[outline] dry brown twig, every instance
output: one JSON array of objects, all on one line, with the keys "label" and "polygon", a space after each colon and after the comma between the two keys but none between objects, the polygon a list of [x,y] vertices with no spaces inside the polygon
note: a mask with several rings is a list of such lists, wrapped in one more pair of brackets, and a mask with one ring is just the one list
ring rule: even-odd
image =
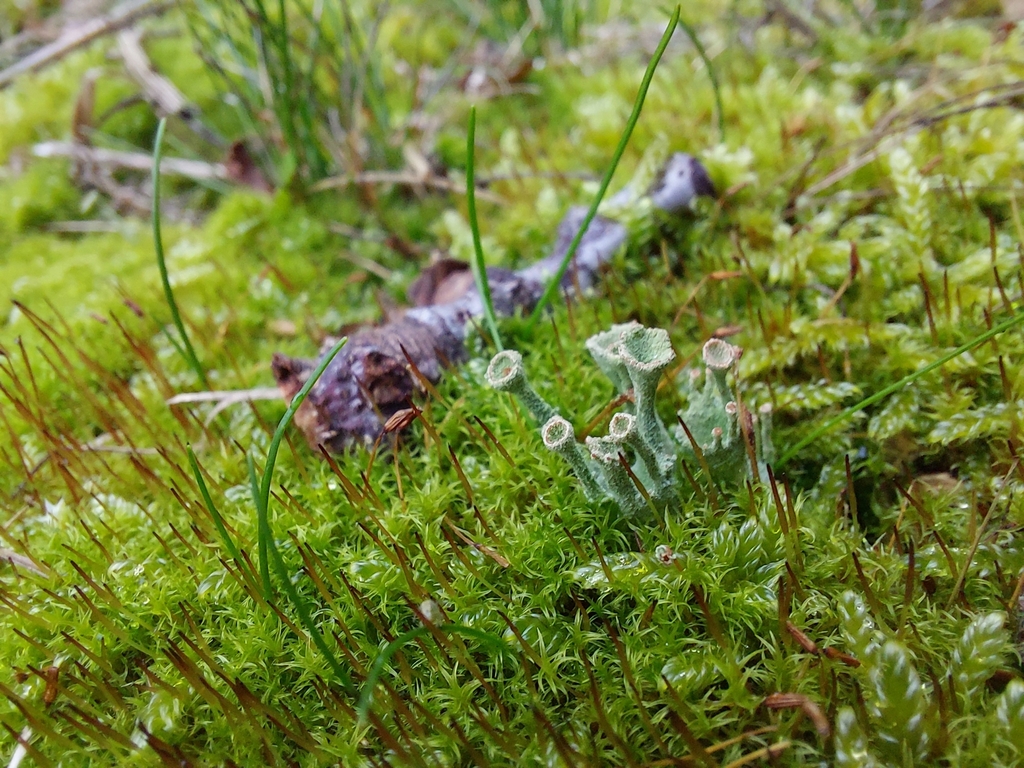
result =
[{"label": "dry brown twig", "polygon": [[10,85],[18,76],[30,72],[38,71],[62,58],[72,52],[100,38],[132,25],[142,18],[159,13],[171,7],[172,3],[166,0],[129,0],[116,8],[106,16],[99,18],[65,31],[53,42],[41,48],[0,72],[0,89]]},{"label": "dry brown twig", "polygon": [[216,404],[204,420],[204,424],[209,425],[217,415],[231,406],[237,404],[268,400],[280,400],[280,390],[276,387],[259,387],[245,390],[211,391],[182,393],[165,400],[168,406],[201,402],[212,402]]},{"label": "dry brown twig", "polygon": [[147,102],[151,105],[158,117],[178,117],[195,133],[210,144],[220,147],[224,146],[224,140],[201,122],[198,110],[171,81],[156,71],[142,45],[142,31],[136,28],[121,30],[117,35],[118,50],[128,74],[139,86]]},{"label": "dry brown twig", "polygon": [[[371,184],[393,184],[405,186],[421,186],[438,189],[457,194],[465,194],[465,184],[439,176],[405,171],[369,171],[360,173],[336,176],[323,179],[312,186],[314,192],[342,188],[352,185]],[[501,197],[491,192],[477,188],[476,193],[477,199],[499,204],[506,202]]]},{"label": "dry brown twig", "polygon": [[[149,153],[120,151],[94,147],[82,143],[53,141],[40,143],[33,146],[32,153],[37,157],[67,157],[81,163],[107,167],[113,170],[128,170],[150,173],[152,169],[152,157]],[[224,164],[180,158],[163,158],[161,162],[161,174],[184,177],[197,181],[228,180]]]},{"label": "dry brown twig", "polygon": [[118,51],[131,78],[139,85],[158,117],[186,116],[191,107],[182,93],[165,77],[155,71],[141,44],[142,34],[137,27],[120,31],[117,35]]}]

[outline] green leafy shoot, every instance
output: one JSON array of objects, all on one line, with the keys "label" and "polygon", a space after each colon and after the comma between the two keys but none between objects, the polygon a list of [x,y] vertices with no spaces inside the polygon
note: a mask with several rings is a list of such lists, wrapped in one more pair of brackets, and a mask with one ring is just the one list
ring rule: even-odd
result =
[{"label": "green leafy shoot", "polygon": [[799,441],[782,455],[776,466],[782,467],[804,448],[842,423],[859,411],[880,401],[957,357],[979,346],[994,337],[1024,322],[1024,310],[998,324],[924,367],[906,376],[846,409]]},{"label": "green leafy shoot", "polygon": [[644,74],[633,108],[610,164],[602,180],[598,191],[580,227],[572,241],[557,271],[549,281],[529,320],[529,328],[533,328],[541,316],[546,305],[553,299],[586,231],[594,218],[637,123],[654,73],[679,21],[681,9],[677,6]]},{"label": "green leafy shoot", "polygon": [[472,262],[472,269],[477,288],[483,302],[484,317],[497,349],[502,352],[503,348],[498,328],[487,275],[477,215],[475,196],[475,170],[474,166],[476,111],[474,106],[470,111],[467,140],[466,192],[468,213],[474,248],[474,258]]},{"label": "green leafy shoot", "polygon": [[155,251],[165,296],[175,325],[180,336],[181,345],[175,345],[195,374],[204,388],[209,389],[208,380],[187,334],[171,288],[162,241],[160,209],[160,168],[163,139],[166,127],[166,118],[162,118],[159,122],[154,142],[153,159],[152,225]]}]

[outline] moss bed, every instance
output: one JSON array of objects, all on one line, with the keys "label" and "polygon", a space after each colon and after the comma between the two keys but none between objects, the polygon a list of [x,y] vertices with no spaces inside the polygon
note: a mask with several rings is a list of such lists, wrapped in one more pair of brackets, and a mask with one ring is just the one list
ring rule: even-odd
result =
[{"label": "moss bed", "polygon": [[[71,181],[67,161],[31,159],[31,144],[67,135],[78,85],[89,68],[105,65],[103,40],[0,94],[0,402],[0,760],[38,765],[363,765],[460,766],[1019,765],[1024,753],[1024,706],[1018,604],[1024,582],[1022,429],[1024,342],[1017,326],[851,417],[774,469],[775,482],[699,476],[656,520],[624,521],[612,502],[592,502],[522,408],[483,380],[493,350],[485,334],[471,334],[471,361],[447,374],[392,451],[357,451],[330,464],[289,430],[273,475],[268,521],[288,579],[263,590],[247,453],[261,473],[284,402],[244,403],[208,419],[211,404],[165,405],[173,394],[202,388],[173,345],[148,222],[119,214]],[[925,366],[1023,309],[1024,116],[1020,112],[1024,30],[994,17],[863,19],[851,3],[770,15],[757,3],[698,2],[683,11],[711,61],[720,89],[723,135],[707,66],[681,32],[665,54],[614,186],[628,182],[645,153],[691,152],[707,166],[720,196],[636,239],[611,265],[598,292],[531,327],[520,317],[500,322],[505,345],[519,350],[536,390],[583,430],[606,431],[615,392],[583,348],[587,337],[628,320],[668,330],[680,363],[692,361],[713,334],[744,348],[733,384],[750,410],[771,403],[777,456],[848,406]],[[473,252],[463,197],[396,186],[327,191],[307,195],[200,189],[165,179],[165,193],[202,222],[163,221],[174,294],[213,390],[268,386],[272,351],[307,357],[338,328],[379,318],[378,295],[398,299],[423,266],[386,245],[385,234],[462,259]],[[533,69],[524,92],[478,101],[477,168],[503,203],[478,202],[489,263],[516,268],[542,256],[566,207],[589,198],[611,155],[647,62],[644,53],[582,38],[579,48]],[[396,5],[380,31],[390,78],[447,59],[460,34],[440,29],[420,44],[410,30],[443,27],[435,4]],[[182,33],[149,46],[154,63],[226,134],[239,130],[175,12],[153,23]],[[463,168],[469,97],[453,92],[438,113],[437,157],[457,179]],[[145,109],[124,112],[106,129],[122,143],[151,146],[156,121]],[[669,377],[658,396],[667,423],[686,401]],[[55,222],[103,219],[105,232],[55,232]],[[185,448],[192,447],[220,521],[204,501]],[[97,90],[100,107],[125,95],[116,78]],[[184,151],[186,136],[172,121],[168,154]]]}]

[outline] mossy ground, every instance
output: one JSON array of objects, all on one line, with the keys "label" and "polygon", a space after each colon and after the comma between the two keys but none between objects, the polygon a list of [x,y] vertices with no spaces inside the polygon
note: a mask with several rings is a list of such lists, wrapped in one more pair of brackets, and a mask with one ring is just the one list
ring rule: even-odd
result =
[{"label": "mossy ground", "polygon": [[[777,487],[725,478],[681,497],[656,524],[629,527],[611,504],[591,504],[515,403],[482,382],[489,350],[477,340],[473,360],[445,377],[395,451],[339,457],[341,476],[290,432],[274,476],[270,522],[293,583],[356,690],[347,688],[312,642],[280,584],[268,601],[259,587],[256,520],[244,452],[262,463],[283,403],[235,407],[205,424],[209,406],[166,407],[165,398],[199,386],[164,334],[169,323],[146,223],[114,216],[68,181],[65,164],[10,163],[0,186],[0,396],[4,563],[0,564],[0,719],[5,760],[22,732],[37,765],[573,765],[908,764],[1019,765],[1024,724],[1015,618],[1024,564],[1020,414],[1024,383],[1019,329],[961,356],[809,446],[778,471]],[[686,8],[720,79],[726,137],[720,141],[710,80],[692,48],[674,45],[659,68],[619,181],[654,142],[698,155],[722,194],[619,257],[597,296],[555,311],[533,331],[516,318],[502,323],[506,345],[522,350],[531,381],[582,430],[600,416],[614,394],[582,349],[586,337],[626,318],[669,330],[680,359],[692,359],[710,334],[725,329],[743,350],[737,385],[748,404],[774,403],[778,454],[844,407],[936,359],[1020,308],[1024,121],[1012,99],[1024,61],[1022,32],[989,19],[912,20],[902,28],[864,29],[846,5],[827,9],[843,21],[830,27],[809,16],[809,34],[763,16],[760,6],[708,3]],[[381,243],[382,226],[416,244],[469,254],[464,200],[384,188],[371,210],[357,192],[297,197],[233,192],[219,199],[203,225],[165,224],[171,281],[213,388],[266,386],[271,351],[310,356],[319,340],[345,324],[376,318],[378,290],[397,297],[420,268]],[[524,178],[492,185],[506,205],[480,204],[489,259],[508,266],[540,256],[567,204],[586,199],[590,186],[540,174],[604,170],[646,63],[637,55],[603,58],[591,52],[580,65],[556,60],[530,77],[538,92],[479,104],[479,172],[521,171]],[[0,157],[25,157],[30,142],[64,136],[81,73],[103,60],[102,44],[0,93]],[[154,61],[227,131],[231,119],[183,40],[154,47]],[[375,661],[393,639],[422,626],[416,610],[432,599],[448,629],[411,637],[381,670],[367,719],[359,720],[355,702]],[[444,51],[412,46],[404,30],[429,8],[397,8],[381,36],[413,64],[444,63]],[[461,168],[468,100],[451,97],[438,143],[441,159]],[[189,469],[184,446],[192,444],[215,502],[244,558],[230,558]],[[107,216],[112,233],[54,235],[50,222]],[[110,130],[144,146],[155,124],[143,114]],[[371,238],[353,241],[332,232],[331,222],[367,230]],[[661,389],[665,418],[682,405],[670,382]],[[390,279],[354,266],[349,254],[378,261]],[[177,189],[186,204],[207,202],[209,194]],[[655,559],[657,545],[671,546],[675,560]]]}]

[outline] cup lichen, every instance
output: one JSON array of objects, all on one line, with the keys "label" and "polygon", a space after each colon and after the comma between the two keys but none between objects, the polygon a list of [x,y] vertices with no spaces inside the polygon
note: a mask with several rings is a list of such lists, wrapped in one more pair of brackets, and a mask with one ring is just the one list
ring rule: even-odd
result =
[{"label": "cup lichen", "polygon": [[[676,415],[685,424],[702,455],[698,458],[690,439],[678,425],[669,433],[658,414],[655,401],[659,381],[676,356],[667,332],[633,323],[619,324],[586,340],[586,346],[600,368],[622,394],[633,392],[633,409],[613,414],[606,437],[586,437],[586,451],[576,442],[571,425],[535,394],[526,382],[521,356],[511,350],[497,354],[488,369],[487,379],[495,388],[517,394],[532,413],[549,413],[541,432],[545,446],[566,458],[579,478],[589,499],[612,497],[626,517],[636,516],[648,503],[637,487],[638,482],[658,509],[664,509],[675,495],[680,483],[678,462],[687,462],[691,467],[706,466],[715,482],[736,482],[767,477],[767,464],[774,456],[771,440],[771,406],[764,404],[756,415],[744,411],[727,378],[743,350],[720,339],[711,339],[703,346],[702,355],[707,371],[702,388],[698,389],[700,371],[692,370],[680,377],[681,389],[688,392],[688,407]],[[627,472],[621,457],[634,459]]]},{"label": "cup lichen", "polygon": [[526,407],[534,418],[543,424],[548,422],[557,415],[556,411],[534,391],[526,376],[521,354],[514,350],[505,350],[495,355],[488,367],[485,376],[490,386],[498,391],[509,392],[517,397]]},{"label": "cup lichen", "polygon": [[601,498],[605,493],[594,474],[583,449],[577,441],[571,424],[563,418],[556,415],[547,421],[541,431],[543,441],[546,447],[562,456],[570,464],[576,475],[583,485],[587,497],[592,500]]},{"label": "cup lichen", "polygon": [[657,387],[663,373],[676,357],[666,330],[660,329],[650,329],[637,325],[621,333],[618,344],[613,347],[627,372],[633,387],[635,407],[641,434],[662,454],[671,453],[671,441],[663,423],[657,413],[655,402]]},{"label": "cup lichen", "polygon": [[585,442],[591,457],[599,468],[609,493],[619,506],[624,516],[632,517],[641,513],[645,506],[645,501],[627,471],[621,459],[622,454],[619,444],[609,437],[587,437]]},{"label": "cup lichen", "polygon": [[634,414],[618,413],[613,416],[609,425],[609,438],[618,444],[632,449],[640,461],[634,468],[634,472],[653,496],[659,499],[670,490],[672,476],[672,461],[666,461],[671,457],[666,454],[659,457],[655,450],[641,436]]},{"label": "cup lichen", "polygon": [[620,394],[624,394],[631,389],[632,384],[624,363],[616,347],[624,334],[640,327],[639,323],[632,321],[627,323],[614,325],[607,331],[596,334],[586,340],[585,346],[602,372],[613,384]]}]

